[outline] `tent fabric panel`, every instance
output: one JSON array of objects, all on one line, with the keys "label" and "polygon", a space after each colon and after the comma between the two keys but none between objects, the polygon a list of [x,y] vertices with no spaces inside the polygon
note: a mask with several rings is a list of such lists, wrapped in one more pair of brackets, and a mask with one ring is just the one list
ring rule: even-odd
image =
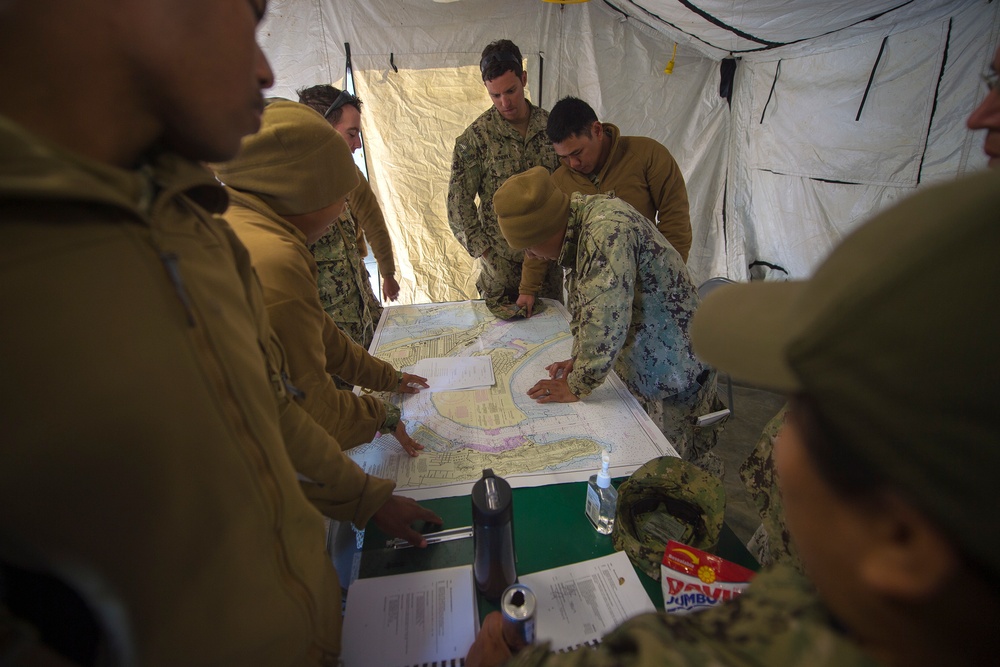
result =
[{"label": "tent fabric panel", "polygon": [[913,191],[909,188],[824,182],[801,177],[778,174],[758,170],[753,172],[751,186],[753,208],[750,212],[754,222],[754,231],[746,245],[747,266],[760,262],[783,268],[787,273],[762,265],[748,271],[750,279],[802,279],[808,277],[843,237],[876,212]]},{"label": "tent fabric panel", "polygon": [[563,48],[572,48],[575,59],[564,53],[558,77],[560,83],[558,99],[570,95],[581,98],[593,107],[600,120],[617,125],[623,134],[651,137],[666,146],[678,163],[685,178],[690,202],[693,242],[688,264],[693,279],[698,282],[724,271],[725,238],[722,231],[721,202],[726,167],[729,127],[729,110],[726,100],[719,96],[719,65],[686,46],[678,47],[672,74],[666,74],[663,70],[673,55],[673,44],[664,42],[653,33],[634,29],[629,23],[603,20],[604,13],[595,9],[575,14],[572,30],[565,25],[564,33],[575,36]]},{"label": "tent fabric panel", "polygon": [[488,104],[477,66],[379,70],[370,56],[356,58],[355,80],[359,94],[366,104],[366,112],[363,116],[363,131],[373,188],[382,204],[395,251],[402,296],[408,302],[452,301],[478,298],[474,282],[473,260],[453,236],[447,221],[446,201],[454,139]]},{"label": "tent fabric panel", "polygon": [[861,47],[780,61],[771,80],[760,76],[754,95],[753,117],[758,119],[759,127],[751,136],[751,167],[785,174],[840,181],[915,187],[935,93],[933,83],[937,80],[946,43],[947,23],[940,23],[886,37],[884,51],[879,38]]}]

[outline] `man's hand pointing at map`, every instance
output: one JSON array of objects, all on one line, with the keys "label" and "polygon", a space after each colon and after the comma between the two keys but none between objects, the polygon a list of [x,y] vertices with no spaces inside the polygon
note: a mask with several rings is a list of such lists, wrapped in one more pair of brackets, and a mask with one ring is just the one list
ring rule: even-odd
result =
[{"label": "man's hand pointing at map", "polygon": [[570,391],[565,375],[557,378],[540,380],[531,388],[527,391],[528,396],[540,403],[548,403],[550,402],[561,403],[579,402],[579,398]]}]

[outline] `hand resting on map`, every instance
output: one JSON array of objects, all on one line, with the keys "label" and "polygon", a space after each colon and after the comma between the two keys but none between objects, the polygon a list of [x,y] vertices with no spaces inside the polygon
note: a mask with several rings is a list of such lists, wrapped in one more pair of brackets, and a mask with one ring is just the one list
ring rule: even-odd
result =
[{"label": "hand resting on map", "polygon": [[404,451],[412,457],[417,457],[419,450],[424,450],[424,446],[418,443],[409,436],[404,422],[401,419],[396,426],[393,435],[398,440]]}]

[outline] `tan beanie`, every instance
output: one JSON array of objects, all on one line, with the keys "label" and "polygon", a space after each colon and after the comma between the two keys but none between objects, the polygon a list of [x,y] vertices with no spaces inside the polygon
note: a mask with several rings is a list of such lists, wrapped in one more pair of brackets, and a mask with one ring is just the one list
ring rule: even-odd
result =
[{"label": "tan beanie", "polygon": [[255,134],[243,138],[240,152],[229,162],[213,165],[219,180],[233,189],[259,197],[279,215],[300,215],[320,210],[344,197],[358,185],[357,170],[346,142],[320,114],[305,105],[279,99],[267,105],[263,113],[261,129]]},{"label": "tan beanie", "polygon": [[512,249],[522,250],[545,242],[565,227],[568,221],[570,202],[569,197],[555,186],[547,169],[539,166],[508,178],[496,192],[493,198],[494,208],[502,234]]}]

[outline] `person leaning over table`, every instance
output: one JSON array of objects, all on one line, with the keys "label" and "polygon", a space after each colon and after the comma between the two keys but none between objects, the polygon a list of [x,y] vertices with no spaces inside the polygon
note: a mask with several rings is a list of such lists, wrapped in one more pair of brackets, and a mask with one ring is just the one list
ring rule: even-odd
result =
[{"label": "person leaning over table", "polygon": [[[424,543],[404,518],[425,519],[433,514],[391,495],[393,483],[371,477],[347,461],[336,442],[291,399],[282,380],[284,369],[244,247],[214,215],[225,207],[226,193],[198,162],[230,159],[244,136],[257,130],[272,72],[254,37],[266,8],[265,0],[93,0],[10,0],[0,3],[0,60],[11,63],[0,102],[0,365],[3,370],[0,481],[0,663],[49,665],[66,656],[56,640],[91,628],[65,626],[48,589],[16,573],[36,572],[64,582],[84,600],[94,622],[112,640],[93,661],[148,665],[331,665],[337,662],[341,633],[339,580],[326,551],[323,519],[303,493],[296,470],[317,481],[311,489],[329,516],[363,525],[393,507],[401,536]],[[52,95],[72,95],[72,105],[53,104]]]},{"label": "person leaning over table", "polygon": [[[530,317],[537,296],[561,301],[563,296],[562,276],[558,268],[539,260],[525,259],[522,253],[510,249],[500,232],[493,204],[494,194],[506,179],[531,167],[541,166],[551,173],[560,164],[545,134],[547,112],[528,101],[524,94],[527,78],[520,49],[512,42],[504,39],[490,43],[482,52],[480,66],[483,82],[494,106],[477,118],[455,141],[447,200],[448,223],[457,240],[478,263],[480,271],[476,284],[480,297],[490,302],[504,299],[523,307]],[[529,289],[522,275],[523,270],[534,284]]]},{"label": "person leaning over table", "polygon": [[[362,258],[367,254],[365,238],[371,243],[381,277],[383,298],[392,301],[397,299],[400,288],[394,276],[395,268],[392,245],[381,209],[369,184],[361,171],[357,168],[359,184],[349,195],[344,211],[326,234],[309,247],[317,262],[319,294],[325,309],[340,329],[366,350],[370,347],[376,327],[382,313],[382,306],[372,291],[369,274]],[[299,101],[321,114],[346,141],[352,153],[361,147],[360,134],[361,99],[326,83],[298,90]]]},{"label": "person leaning over table", "polygon": [[[568,194],[575,192],[586,194],[611,194],[627,202],[652,222],[686,263],[692,242],[688,198],[683,174],[670,152],[660,143],[650,138],[637,136],[622,136],[616,125],[599,122],[596,113],[586,102],[574,97],[565,97],[556,103],[548,117],[546,133],[562,165],[552,173],[555,185]],[[523,284],[530,289],[540,282],[544,264],[527,264]]]},{"label": "person leaning over table", "polygon": [[676,161],[666,147],[651,138],[638,136],[622,136],[617,126],[599,121],[595,112],[585,101],[572,97],[565,97],[555,104],[549,115],[546,132],[562,164],[553,174],[553,180],[559,188],[568,193],[579,192],[586,194],[613,194],[629,203],[647,218],[655,222],[658,229],[686,262],[691,248],[692,236],[688,199],[684,178]]},{"label": "person leaning over table", "polygon": [[308,247],[328,230],[342,212],[347,195],[358,185],[356,169],[345,141],[319,114],[304,104],[278,99],[265,107],[260,132],[244,138],[240,152],[230,161],[213,165],[217,176],[226,187],[230,203],[223,216],[247,248],[263,287],[268,316],[287,356],[291,384],[302,392],[302,405],[345,449],[372,441],[377,432],[393,434],[411,457],[424,448],[408,435],[397,406],[371,395],[359,396],[334,384],[334,374],[351,384],[378,391],[414,393],[427,386],[425,378],[396,370],[392,365],[371,355],[339,329],[321,305],[316,281],[317,267]]},{"label": "person leaning over table", "polygon": [[722,461],[713,453],[722,421],[702,428],[695,425],[696,418],[722,409],[716,394],[716,371],[696,358],[690,343],[689,322],[700,300],[681,257],[648,220],[626,202],[609,195],[569,195],[557,189],[545,168],[537,167],[507,179],[493,198],[500,228],[511,249],[525,252],[527,257],[550,260],[565,271],[573,341],[572,358],[546,367],[551,376],[536,383],[527,394],[539,402],[572,402],[586,398],[614,369],[683,458],[718,476],[723,474]]},{"label": "person leaning over table", "polygon": [[[604,637],[599,648],[551,656],[542,645],[524,650],[507,665],[723,665],[814,666],[875,665],[906,667],[995,664],[1000,648],[1000,508],[994,482],[1000,463],[1000,395],[993,385],[1000,371],[1000,316],[984,307],[1000,290],[1000,277],[992,260],[1000,241],[1000,173],[989,172],[921,192],[883,213],[848,236],[808,281],[730,285],[709,296],[695,317],[692,333],[699,355],[739,379],[791,395],[790,407],[774,453],[787,524],[807,576],[785,564],[761,571],[741,597],[713,609],[680,618],[651,613],[629,620]],[[471,667],[502,664],[509,655],[496,615],[487,618],[465,663]]]}]

